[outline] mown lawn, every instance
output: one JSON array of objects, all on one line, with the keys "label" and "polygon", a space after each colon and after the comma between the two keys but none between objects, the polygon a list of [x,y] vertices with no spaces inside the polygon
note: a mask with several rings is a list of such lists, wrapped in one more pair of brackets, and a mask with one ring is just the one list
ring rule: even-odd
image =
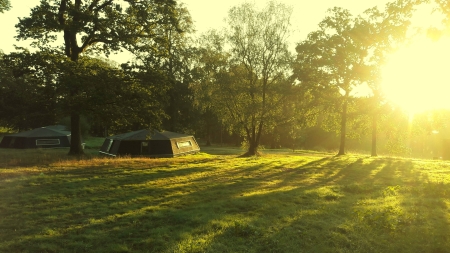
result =
[{"label": "mown lawn", "polygon": [[375,158],[353,155],[338,157],[326,154],[304,152],[269,154],[256,158],[240,158],[235,155],[213,155],[205,153],[172,159],[121,158],[117,159],[102,158],[92,155],[85,159],[68,160],[59,150],[20,154],[1,149],[0,160],[0,252],[435,252],[448,252],[450,245],[450,162],[389,158]]}]

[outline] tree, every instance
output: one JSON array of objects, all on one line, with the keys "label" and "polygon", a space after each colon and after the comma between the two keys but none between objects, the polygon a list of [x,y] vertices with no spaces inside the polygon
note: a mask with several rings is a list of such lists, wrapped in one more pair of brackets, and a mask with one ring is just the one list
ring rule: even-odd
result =
[{"label": "tree", "polygon": [[[132,0],[59,0],[52,0],[46,1],[42,0],[40,4],[31,10],[30,16],[19,20],[16,26],[18,30],[18,39],[35,39],[34,45],[42,49],[51,47],[58,37],[62,32],[64,44],[62,51],[72,62],[77,62],[82,53],[101,52],[107,55],[122,48],[133,50],[144,40],[155,38],[159,24],[165,20],[176,23],[172,13],[177,3],[172,0],[163,1],[153,0],[144,0],[140,1]],[[71,122],[71,145],[69,154],[74,155],[83,154],[81,142],[80,115],[75,109],[70,112]],[[68,82],[69,97],[77,97],[81,92],[73,82]]]},{"label": "tree", "polygon": [[[134,124],[143,119],[149,121],[149,115],[157,114],[153,108],[155,98],[150,86],[144,86],[135,78],[111,63],[96,58],[82,57],[75,63],[63,55],[52,52],[40,51],[33,53],[23,51],[3,56],[1,63],[2,69],[5,73],[0,80],[0,117],[5,125],[18,130],[23,130],[57,123],[68,114],[72,112],[87,116],[91,123],[105,127]],[[70,89],[75,87],[79,92],[76,96],[70,96]]]},{"label": "tree", "polygon": [[260,11],[257,10],[254,4],[246,3],[230,9],[228,16],[228,27],[225,38],[230,47],[229,76],[224,75],[219,83],[221,90],[219,100],[225,109],[223,115],[231,124],[235,128],[243,129],[248,148],[246,155],[256,155],[264,127],[271,121],[275,121],[283,101],[283,94],[289,94],[285,91],[292,86],[287,80],[291,57],[288,50],[287,39],[289,35],[290,17],[293,9],[285,5],[273,2],[269,2],[265,8]]},{"label": "tree", "polygon": [[361,75],[371,89],[373,94],[371,100],[372,132],[372,141],[371,156],[377,156],[377,123],[382,109],[383,93],[380,86],[381,80],[381,70],[386,60],[387,56],[398,48],[404,43],[415,3],[408,1],[398,0],[398,1],[386,4],[384,12],[379,11],[377,7],[372,8],[367,10],[357,18],[356,26],[361,37],[370,38],[362,43],[368,53],[364,65],[361,69]]},{"label": "tree", "polygon": [[156,58],[160,64],[154,66],[164,71],[168,78],[168,86],[166,92],[167,101],[166,102],[166,111],[168,115],[168,119],[164,124],[166,128],[171,131],[180,131],[185,132],[191,130],[189,127],[191,121],[192,107],[193,102],[189,85],[191,82],[191,68],[194,56],[190,34],[193,33],[193,23],[189,12],[185,6],[181,5],[175,8],[174,14],[178,21],[176,25],[172,23],[167,23],[160,27],[164,43],[159,44],[158,52],[160,52],[159,56],[155,57],[150,55],[151,58]]},{"label": "tree", "polygon": [[218,115],[221,115],[221,108],[218,104],[215,98],[216,91],[221,73],[226,73],[228,70],[228,66],[229,54],[224,49],[224,36],[216,30],[209,30],[198,38],[197,43],[196,56],[192,72],[193,78],[190,88],[194,95],[193,97],[194,107],[201,113],[200,120],[203,124],[199,127],[205,130],[203,134],[206,140],[206,145],[211,145],[211,141],[213,130],[215,125],[220,124],[220,128],[222,128],[222,122],[218,119]]},{"label": "tree", "polygon": [[330,15],[319,23],[319,29],[309,34],[307,39],[297,45],[297,62],[294,67],[294,76],[304,85],[309,86],[322,101],[329,101],[324,106],[337,109],[340,114],[340,143],[338,155],[345,154],[348,118],[349,102],[355,99],[352,91],[358,86],[367,85],[372,89],[373,97],[370,101],[372,108],[372,155],[376,157],[376,137],[377,121],[382,95],[379,85],[381,81],[380,70],[388,53],[392,52],[395,46],[405,37],[413,4],[409,1],[400,0],[394,3],[387,3],[385,12],[381,12],[376,8],[369,9],[362,15],[353,17],[348,10],[336,7],[329,10]]},{"label": "tree", "polygon": [[[148,127],[152,121],[157,121],[160,115],[153,107],[158,107],[155,97],[154,87],[142,84],[139,79],[127,72],[105,61],[99,59],[86,57],[81,57],[77,63],[70,61],[66,62],[60,76],[59,83],[58,96],[62,98],[60,107],[67,113],[74,111],[81,115],[86,115],[90,122],[108,128],[125,130],[129,130],[134,127]],[[72,87],[76,87],[80,92],[74,97],[69,95]]]},{"label": "tree", "polygon": [[160,101],[166,114],[163,120],[162,126],[165,130],[186,132],[191,130],[189,125],[192,121],[190,117],[192,113],[192,104],[190,91],[188,87],[191,79],[190,69],[194,58],[190,34],[193,33],[193,23],[189,11],[182,3],[173,9],[172,18],[177,21],[173,23],[171,19],[163,19],[155,28],[157,31],[154,38],[144,39],[140,44],[135,46],[134,49],[136,60],[133,64],[133,68],[138,68],[143,81],[148,82],[159,72]]},{"label": "tree", "polygon": [[296,48],[298,56],[296,65],[298,69],[294,70],[294,75],[300,82],[310,86],[316,90],[322,90],[322,96],[327,95],[336,105],[340,114],[340,145],[338,155],[345,155],[346,132],[348,111],[348,104],[351,98],[351,92],[356,86],[361,85],[363,81],[358,73],[364,64],[364,59],[368,53],[361,45],[361,38],[355,25],[355,20],[348,10],[337,7],[329,10],[330,15],[318,24],[320,29],[309,34],[307,40],[300,42]]},{"label": "tree", "polygon": [[7,11],[11,9],[11,7],[10,0],[0,0],[0,13],[4,13],[4,11]]}]

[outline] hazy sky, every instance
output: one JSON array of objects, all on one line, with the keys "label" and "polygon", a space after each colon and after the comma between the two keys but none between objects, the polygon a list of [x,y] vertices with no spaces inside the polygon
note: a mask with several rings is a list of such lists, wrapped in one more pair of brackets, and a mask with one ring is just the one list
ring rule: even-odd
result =
[{"label": "hazy sky", "polygon": [[[376,5],[383,7],[389,0],[367,1],[345,0],[283,0],[278,0],[278,2],[284,3],[293,7],[292,23],[292,27],[295,31],[291,39],[296,42],[304,38],[308,33],[317,28],[317,24],[325,17],[326,10],[335,6],[346,8],[356,15],[367,9]],[[195,23],[196,30],[200,33],[212,28],[219,28],[225,26],[223,21],[227,14],[229,9],[244,2],[244,0],[211,1],[205,0],[184,0],[178,2],[183,2],[188,9]],[[18,22],[18,17],[25,17],[29,15],[31,8],[39,4],[39,0],[11,0],[12,8],[11,10],[0,15],[0,19],[2,39],[0,41],[0,49],[7,53],[14,51],[13,44],[24,46],[28,46],[30,42],[18,42],[13,38],[16,34],[15,24]],[[260,1],[254,1],[263,7],[267,1]]]}]

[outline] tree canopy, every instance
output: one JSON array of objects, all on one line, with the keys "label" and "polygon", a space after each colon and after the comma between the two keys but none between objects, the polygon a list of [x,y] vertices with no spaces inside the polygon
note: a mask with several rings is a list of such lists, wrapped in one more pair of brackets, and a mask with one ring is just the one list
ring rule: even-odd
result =
[{"label": "tree canopy", "polygon": [[[157,37],[161,23],[178,23],[173,14],[177,2],[170,0],[166,1],[148,0],[137,1],[131,0],[90,0],[86,1],[78,0],[51,0],[47,1],[41,1],[39,5],[33,8],[29,17],[21,18],[16,26],[18,30],[17,39],[34,39],[34,45],[42,50],[52,48],[58,36],[62,35],[64,43],[62,49],[65,55],[76,63],[82,53],[100,52],[106,55],[123,48],[131,51],[138,50],[145,41]],[[71,147],[69,154],[78,155],[84,153],[81,146],[80,113],[72,106],[72,111],[70,112],[72,137]],[[68,82],[69,96],[74,98],[83,93],[74,82]]]},{"label": "tree canopy", "polygon": [[290,20],[292,8],[280,3],[270,2],[261,10],[257,10],[255,5],[248,3],[230,9],[227,20],[228,28],[225,33],[226,42],[230,47],[230,57],[228,73],[219,83],[222,96],[216,100],[221,101],[225,118],[229,119],[233,126],[244,131],[248,148],[247,155],[256,155],[264,127],[278,116],[287,90],[291,85],[287,79],[291,58],[288,48],[287,40],[290,34]]}]

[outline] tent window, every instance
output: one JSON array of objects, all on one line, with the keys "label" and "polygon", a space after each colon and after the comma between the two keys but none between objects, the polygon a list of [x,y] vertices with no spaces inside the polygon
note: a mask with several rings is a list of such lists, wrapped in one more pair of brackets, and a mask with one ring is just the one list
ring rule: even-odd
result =
[{"label": "tent window", "polygon": [[58,145],[60,144],[60,140],[58,139],[37,139],[36,142],[36,146],[49,145]]},{"label": "tent window", "polygon": [[192,145],[191,141],[185,141],[181,142],[177,142],[177,147],[179,148],[188,147],[192,147]]}]

